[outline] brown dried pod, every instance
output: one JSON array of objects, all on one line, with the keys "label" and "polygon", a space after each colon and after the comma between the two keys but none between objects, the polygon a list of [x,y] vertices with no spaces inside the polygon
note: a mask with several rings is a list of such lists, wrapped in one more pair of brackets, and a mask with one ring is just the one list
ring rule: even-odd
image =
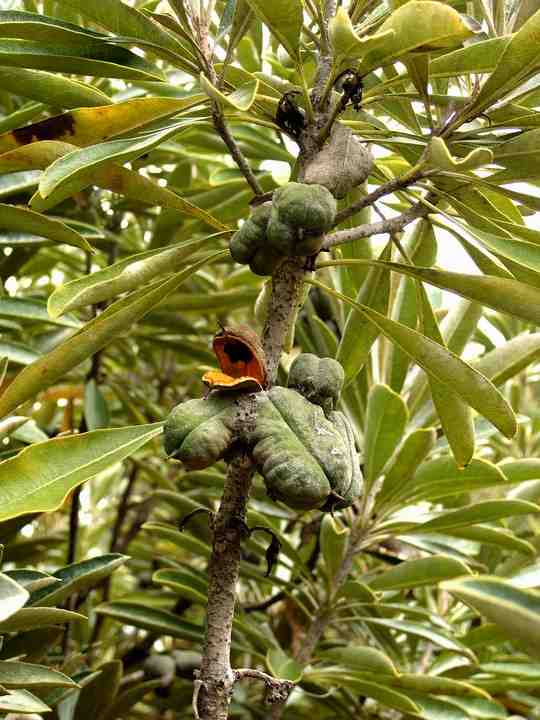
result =
[{"label": "brown dried pod", "polygon": [[248,326],[244,325],[223,327],[215,336],[213,342],[213,349],[223,373],[233,378],[254,378],[263,389],[267,383],[267,372],[265,356],[258,334]]}]

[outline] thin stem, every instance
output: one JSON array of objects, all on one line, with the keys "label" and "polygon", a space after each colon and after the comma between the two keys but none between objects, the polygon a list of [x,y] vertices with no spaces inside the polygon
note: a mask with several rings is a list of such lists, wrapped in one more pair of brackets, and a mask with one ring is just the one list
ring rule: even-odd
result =
[{"label": "thin stem", "polygon": [[338,245],[379,234],[391,234],[399,232],[407,225],[419,218],[428,215],[432,210],[424,205],[421,201],[411,206],[411,208],[397,217],[378,222],[361,225],[350,229],[339,231],[328,236],[323,246],[323,250],[327,250]]},{"label": "thin stem", "polygon": [[212,103],[212,116],[214,127],[225,143],[233,159],[239,168],[253,191],[255,195],[263,195],[263,190],[242,152],[233,137],[226,123],[220,107],[217,103]]},{"label": "thin stem", "polygon": [[69,522],[69,528],[68,547],[66,559],[66,564],[68,565],[72,564],[76,561],[77,549],[77,543],[79,523],[80,494],[83,487],[79,486],[74,489],[71,499]]},{"label": "thin stem", "polygon": [[297,62],[297,70],[300,76],[301,82],[302,92],[306,106],[306,111],[307,119],[310,124],[314,123],[315,118],[314,115],[314,111],[310,96],[309,94],[309,90],[303,69],[301,61]]},{"label": "thin stem", "polygon": [[[225,121],[222,108],[216,101],[212,101],[211,104],[213,125],[216,131],[223,140],[235,162],[253,191],[255,195],[262,195],[263,191],[251,168],[231,133]],[[197,24],[197,33],[205,68],[205,74],[208,79],[214,86],[219,87],[221,83],[221,79],[217,77],[213,64],[213,50],[209,47],[208,30],[208,25],[202,21]]]},{"label": "thin stem", "polygon": [[336,217],[336,225],[342,222],[363,209],[374,204],[379,199],[398,190],[403,189],[415,183],[430,174],[423,170],[421,166],[417,165],[408,172],[403,175],[399,176],[388,182],[381,185],[376,189],[348,207],[340,211]]}]

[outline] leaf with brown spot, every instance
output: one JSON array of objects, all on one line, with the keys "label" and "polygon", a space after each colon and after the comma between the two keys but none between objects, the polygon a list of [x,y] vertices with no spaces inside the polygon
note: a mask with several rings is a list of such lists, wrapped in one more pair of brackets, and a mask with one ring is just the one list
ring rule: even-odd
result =
[{"label": "leaf with brown spot", "polygon": [[30,143],[49,140],[66,141],[80,147],[88,146],[142,126],[205,102],[207,99],[206,95],[197,94],[184,98],[155,97],[138,98],[115,104],[96,107],[76,109],[0,135],[0,152],[5,152],[13,148]]}]

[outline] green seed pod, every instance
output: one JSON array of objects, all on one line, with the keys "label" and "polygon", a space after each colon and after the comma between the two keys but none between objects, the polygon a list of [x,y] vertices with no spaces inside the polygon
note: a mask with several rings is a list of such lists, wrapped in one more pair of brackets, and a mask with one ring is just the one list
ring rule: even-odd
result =
[{"label": "green seed pod", "polygon": [[270,245],[276,252],[290,256],[298,256],[311,255],[317,252],[322,245],[324,233],[333,226],[337,210],[336,200],[327,188],[316,184],[309,185],[291,182],[274,192],[271,212],[267,230],[267,234]]},{"label": "green seed pod", "polygon": [[326,418],[321,408],[309,402],[294,390],[274,386],[269,392],[257,394],[258,409],[256,425],[252,433],[252,457],[266,485],[269,496],[295,509],[329,509],[348,506],[354,501],[353,488],[358,488],[358,481],[352,477],[356,469],[353,459],[354,447],[350,448],[348,435]]},{"label": "green seed pod", "polygon": [[339,362],[330,358],[322,358],[310,353],[302,353],[295,358],[289,370],[288,387],[296,390],[308,400],[321,406],[326,411],[334,408],[343,387],[345,377],[343,368]]},{"label": "green seed pod", "polygon": [[271,203],[265,203],[255,209],[237,232],[232,237],[230,243],[231,256],[240,264],[249,264],[250,268],[255,274],[263,276],[270,275],[278,264],[283,258],[268,246],[266,230],[271,211]]},{"label": "green seed pod", "polygon": [[223,457],[233,441],[234,397],[224,394],[214,394],[205,399],[195,399],[180,404],[175,407],[165,422],[164,429],[164,447],[167,455],[182,462],[189,469],[203,469],[209,467]]},{"label": "green seed pod", "polygon": [[232,237],[230,243],[230,251],[232,256],[238,263],[247,264],[256,251],[258,249],[264,246],[266,242],[266,230],[271,211],[271,203],[265,203],[255,209],[237,232]]},{"label": "green seed pod", "polygon": [[334,493],[342,499],[336,498],[332,509],[341,509],[349,506],[361,495],[363,484],[363,478],[358,455],[356,448],[354,432],[351,423],[345,414],[339,411],[334,411],[329,414],[329,418],[345,441],[348,452],[349,463],[351,468],[350,481],[348,476],[343,475],[338,483],[334,487]]},{"label": "green seed pod", "polygon": [[279,263],[284,259],[283,256],[275,254],[272,250],[266,247],[258,249],[254,254],[249,263],[249,267],[254,274],[261,276],[271,275]]}]

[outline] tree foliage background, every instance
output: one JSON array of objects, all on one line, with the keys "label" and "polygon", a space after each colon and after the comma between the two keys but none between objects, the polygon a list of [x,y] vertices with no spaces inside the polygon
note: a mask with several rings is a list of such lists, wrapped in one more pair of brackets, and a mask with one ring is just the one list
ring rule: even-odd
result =
[{"label": "tree foliage background", "polygon": [[[417,717],[456,720],[539,716],[540,634],[538,358],[540,354],[540,234],[537,223],[540,159],[539,14],[533,1],[370,1],[270,0],[184,1],[17,0],[3,3],[0,15],[0,345],[2,388],[0,399],[0,540],[4,544],[0,580],[0,713],[45,714],[59,720],[192,717],[193,678],[203,649],[212,530],[205,515],[197,513],[181,532],[178,520],[200,507],[216,511],[224,485],[225,463],[192,472],[165,460],[161,424],[175,404],[204,394],[200,375],[217,364],[209,345],[219,325],[247,323],[261,332],[270,285],[228,255],[229,236],[249,214],[251,199],[297,177],[317,128],[320,151],[336,122],[349,129],[375,157],[368,178],[340,199],[339,225],[328,235],[296,322],[294,343],[283,356],[277,382],[285,385],[288,366],[299,350],[340,360],[347,378],[340,405],[353,424],[365,478],[363,497],[347,511],[298,513],[270,499],[256,477],[248,506],[247,525],[271,529],[282,545],[275,567],[265,576],[267,537],[258,532],[243,543],[231,650],[233,667],[255,670],[238,676],[229,712],[239,718]],[[278,126],[275,117],[285,92],[308,126],[305,137]],[[287,704],[264,705],[272,676],[296,684]],[[363,77],[362,104],[352,102],[342,81]]]}]

